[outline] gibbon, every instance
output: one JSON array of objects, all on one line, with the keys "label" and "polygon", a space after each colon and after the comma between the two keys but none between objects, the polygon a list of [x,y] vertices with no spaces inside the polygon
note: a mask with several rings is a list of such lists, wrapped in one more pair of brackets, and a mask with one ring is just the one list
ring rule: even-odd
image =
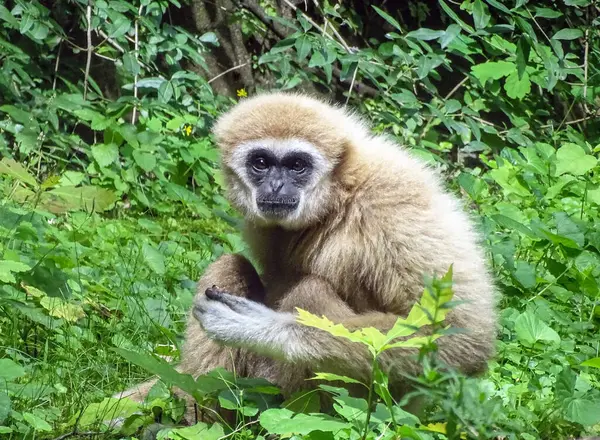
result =
[{"label": "gibbon", "polygon": [[[424,276],[442,275],[453,265],[454,299],[462,302],[447,315],[446,323],[465,331],[437,339],[440,360],[468,374],[482,372],[494,351],[496,332],[495,290],[476,232],[457,198],[445,191],[437,174],[404,148],[370,132],[361,118],[345,110],[304,95],[273,93],[245,99],[217,121],[214,131],[221,155],[229,202],[245,216],[244,237],[262,274],[242,255],[226,255],[211,264],[201,279],[189,321],[179,370],[195,377],[221,366],[240,375],[269,379],[287,394],[307,386],[306,379],[316,372],[325,371],[369,381],[372,360],[366,347],[295,322],[296,307],[324,316],[351,329],[373,327],[387,332],[400,316],[404,318],[423,292]],[[418,374],[419,368],[414,352],[393,348],[379,358],[393,386],[402,391],[403,374]],[[151,382],[124,394],[142,400]]]}]

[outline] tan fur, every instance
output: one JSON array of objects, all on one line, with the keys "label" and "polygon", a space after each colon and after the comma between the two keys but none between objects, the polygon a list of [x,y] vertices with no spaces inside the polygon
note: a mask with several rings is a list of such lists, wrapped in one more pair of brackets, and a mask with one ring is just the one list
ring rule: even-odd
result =
[{"label": "tan fur", "polygon": [[[399,316],[405,316],[423,291],[423,276],[442,275],[453,265],[455,300],[467,301],[448,314],[447,322],[468,332],[438,339],[440,359],[469,374],[483,371],[493,353],[496,331],[495,292],[478,238],[457,199],[444,190],[436,173],[399,146],[381,137],[372,135],[361,120],[343,110],[305,96],[276,93],[244,100],[219,120],[214,130],[222,153],[223,168],[232,204],[245,214],[247,221],[244,235],[263,272],[260,278],[248,261],[239,256],[224,256],[209,268],[198,285],[198,299],[202,298],[206,288],[214,284],[231,293],[263,302],[273,309],[292,312],[298,307],[325,316],[350,328],[374,327],[384,330],[391,328]],[[331,163],[332,169],[307,196],[326,201],[319,212],[284,228],[259,221],[252,211],[252,206],[241,193],[243,184],[230,159],[240,144],[273,137],[284,142],[292,138],[308,141]],[[228,348],[210,340],[195,319],[190,318],[180,370],[198,375],[220,366],[235,370],[240,375],[260,376],[272,380],[288,393],[306,385],[304,379],[316,371],[330,371],[369,380],[370,356],[364,347],[307,327],[297,330],[302,347],[274,359],[239,348]],[[400,374],[417,373],[419,368],[410,352],[392,349],[380,358],[394,385],[401,385]]]}]

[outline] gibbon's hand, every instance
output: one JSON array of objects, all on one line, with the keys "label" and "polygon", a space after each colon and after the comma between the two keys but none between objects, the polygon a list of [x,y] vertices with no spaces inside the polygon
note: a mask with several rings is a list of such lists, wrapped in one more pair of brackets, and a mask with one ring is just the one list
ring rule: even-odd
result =
[{"label": "gibbon's hand", "polygon": [[226,345],[247,347],[263,353],[267,352],[273,356],[281,352],[285,342],[283,336],[291,331],[297,324],[292,314],[277,312],[260,303],[232,295],[214,286],[205,290],[205,296],[194,304],[193,314],[209,337]]}]

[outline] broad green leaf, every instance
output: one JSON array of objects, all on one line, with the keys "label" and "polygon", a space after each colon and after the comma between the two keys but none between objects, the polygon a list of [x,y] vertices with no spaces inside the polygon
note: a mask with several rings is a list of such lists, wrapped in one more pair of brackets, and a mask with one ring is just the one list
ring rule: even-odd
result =
[{"label": "broad green leaf", "polygon": [[106,167],[118,160],[119,154],[119,150],[116,144],[97,144],[91,148],[92,155],[97,162],[101,167]]},{"label": "broad green leaf", "polygon": [[[10,359],[6,358],[0,360],[0,378],[1,378],[7,381],[11,381],[17,378],[24,376],[25,372],[24,368]],[[0,419],[0,424],[2,421]]]},{"label": "broad green leaf", "polygon": [[166,271],[164,258],[163,254],[158,251],[151,245],[145,242],[142,248],[142,252],[144,259],[150,268],[158,275],[164,275]]},{"label": "broad green leaf", "polygon": [[474,24],[476,29],[482,29],[488,26],[491,17],[487,5],[484,4],[482,0],[475,0],[473,4],[473,14]]},{"label": "broad green leaf", "polygon": [[32,118],[32,114],[18,107],[11,105],[2,105],[0,108],[0,112],[6,113],[15,121],[27,126]]},{"label": "broad green leaf", "polygon": [[209,43],[214,45],[218,44],[218,39],[217,35],[213,32],[207,32],[205,33],[199,37],[200,41],[201,41],[205,43]]},{"label": "broad green leaf", "polygon": [[76,422],[81,426],[88,426],[93,425],[101,421],[109,422],[120,417],[124,419],[140,411],[140,404],[128,398],[110,398],[105,398],[100,402],[90,404],[80,413],[74,415],[70,420],[71,425]]},{"label": "broad green leaf", "polygon": [[305,35],[301,35],[295,42],[295,48],[298,54],[298,58],[303,61],[307,57],[311,50],[312,46],[310,39]]},{"label": "broad green leaf", "polygon": [[571,400],[566,404],[565,411],[565,418],[570,421],[586,426],[591,426],[600,423],[600,400],[594,400],[582,398],[576,398]]},{"label": "broad green leaf", "polygon": [[291,411],[286,409],[268,409],[261,413],[259,417],[260,425],[264,428],[271,434],[286,436],[293,434],[305,435],[314,431],[335,432],[349,428],[346,422],[334,418],[325,414],[295,414]]},{"label": "broad green leaf", "polygon": [[134,150],[132,155],[137,165],[141,168],[146,172],[150,172],[155,168],[156,164],[156,158],[154,154],[144,151],[138,150]]},{"label": "broad green leaf", "polygon": [[552,215],[556,219],[557,235],[574,241],[580,247],[584,246],[585,241],[585,237],[583,233],[577,224],[571,219],[567,213],[563,212],[557,212]]},{"label": "broad green leaf", "polygon": [[461,30],[460,26],[456,24],[449,25],[444,34],[440,39],[440,45],[443,50],[454,41],[456,37],[460,34]]},{"label": "broad green leaf", "polygon": [[535,8],[536,11],[535,16],[537,18],[549,18],[547,19],[557,18],[563,16],[563,13],[557,10],[546,8]]},{"label": "broad green leaf", "polygon": [[173,440],[218,440],[226,436],[225,435],[222,425],[215,423],[209,428],[207,424],[202,422],[199,422],[192,426],[181,428],[170,429],[166,438]]},{"label": "broad green leaf", "polygon": [[0,174],[4,174],[10,176],[10,177],[35,187],[37,186],[37,182],[34,176],[27,171],[21,164],[9,158],[4,158],[0,163]]},{"label": "broad green leaf", "polygon": [[94,186],[81,186],[77,187],[69,186],[62,186],[46,192],[43,196],[57,196],[66,202],[69,209],[76,209],[80,210],[101,212],[109,209],[118,198],[115,193],[107,189]]},{"label": "broad green leaf", "polygon": [[66,301],[59,297],[51,297],[45,296],[40,301],[40,305],[47,310],[49,315],[55,317],[63,319],[69,322],[76,322],[80,319],[86,316],[85,312],[81,306],[77,304],[73,304]]},{"label": "broad green leaf", "polygon": [[31,267],[24,263],[10,260],[0,260],[0,281],[7,283],[13,283],[17,281],[12,273],[26,272],[32,269]]},{"label": "broad green leaf", "polygon": [[310,390],[306,391],[302,390],[294,393],[286,400],[282,402],[280,406],[296,413],[303,413],[307,414],[309,413],[320,412],[321,408],[319,393],[315,390]]},{"label": "broad green leaf", "polygon": [[[0,425],[3,424],[7,418],[11,411],[11,401],[7,393],[5,392],[0,390]],[[0,433],[2,433],[1,429],[2,427],[0,426]]]},{"label": "broad green leaf", "polygon": [[566,173],[578,176],[586,174],[596,166],[598,161],[594,156],[588,155],[582,147],[573,143],[567,143],[558,149],[556,156],[556,170],[555,175],[559,176]]},{"label": "broad green leaf", "polygon": [[165,81],[160,84],[160,85],[158,89],[158,96],[160,101],[164,104],[168,103],[171,99],[173,95],[174,91],[174,87],[171,81]]},{"label": "broad green leaf", "polygon": [[22,415],[24,420],[36,431],[45,431],[47,432],[52,431],[52,426],[44,420],[29,412],[24,412]]},{"label": "broad green leaf", "polygon": [[552,37],[552,39],[559,40],[572,40],[583,37],[583,33],[584,32],[579,29],[570,29],[566,28],[568,29],[562,29],[555,33]]},{"label": "broad green leaf", "polygon": [[516,170],[510,166],[506,165],[499,168],[490,171],[489,176],[493,178],[507,193],[514,193],[520,196],[525,197],[530,195],[529,190],[520,183],[519,180],[515,179],[515,175]]},{"label": "broad green leaf", "polygon": [[134,52],[128,52],[123,55],[123,66],[127,72],[134,76],[140,74],[140,66],[138,60],[137,60]]},{"label": "broad green leaf", "polygon": [[558,345],[560,342],[560,337],[554,330],[532,313],[528,311],[520,314],[515,320],[515,331],[518,339],[526,346],[532,346],[538,342],[542,341]]},{"label": "broad green leaf", "polygon": [[524,72],[521,79],[519,79],[519,73],[515,70],[508,76],[505,83],[504,88],[510,98],[520,100],[530,93],[531,89],[531,84],[528,73]]},{"label": "broad green leaf", "polygon": [[515,262],[515,268],[513,272],[513,275],[518,282],[526,289],[529,289],[535,287],[537,283],[536,275],[535,266],[525,261],[519,260]]},{"label": "broad green leaf", "polygon": [[581,366],[586,366],[600,369],[600,357],[595,357],[597,358],[593,358],[589,359],[581,364]]},{"label": "broad green leaf", "polygon": [[309,62],[308,67],[312,68],[313,67],[320,67],[326,64],[328,64],[327,63],[323,54],[321,51],[317,50],[318,51],[314,51],[312,56],[311,57]]},{"label": "broad green leaf", "polygon": [[473,66],[471,69],[472,74],[483,84],[489,79],[494,79],[496,80],[509,75],[516,71],[516,66],[514,63],[506,61],[490,61]]}]

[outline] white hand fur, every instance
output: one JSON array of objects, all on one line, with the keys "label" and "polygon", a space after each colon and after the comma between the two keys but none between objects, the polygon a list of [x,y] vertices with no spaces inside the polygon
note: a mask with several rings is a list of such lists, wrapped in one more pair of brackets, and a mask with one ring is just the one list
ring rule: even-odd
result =
[{"label": "white hand fur", "polygon": [[257,302],[225,293],[217,288],[208,288],[205,295],[200,297],[194,305],[193,314],[209,337],[214,340],[226,345],[237,347],[249,347],[260,353],[282,357],[288,346],[293,343],[293,336],[298,325],[295,321],[294,315],[275,311]]}]

